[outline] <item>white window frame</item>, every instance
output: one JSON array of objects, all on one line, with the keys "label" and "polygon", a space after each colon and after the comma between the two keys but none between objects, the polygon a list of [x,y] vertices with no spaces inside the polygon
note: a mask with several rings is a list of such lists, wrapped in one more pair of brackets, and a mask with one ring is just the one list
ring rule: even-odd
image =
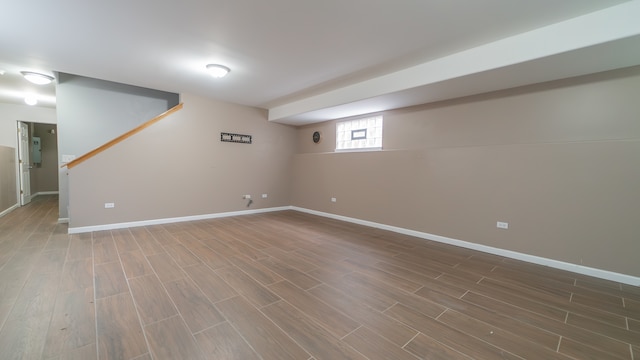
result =
[{"label": "white window frame", "polygon": [[379,114],[353,119],[340,121],[336,123],[336,152],[355,151],[373,151],[382,150],[383,122],[383,115]]}]

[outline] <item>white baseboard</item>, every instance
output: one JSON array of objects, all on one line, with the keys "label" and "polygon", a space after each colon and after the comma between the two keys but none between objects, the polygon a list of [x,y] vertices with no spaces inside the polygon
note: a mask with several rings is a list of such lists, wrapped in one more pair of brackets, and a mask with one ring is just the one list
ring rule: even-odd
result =
[{"label": "white baseboard", "polygon": [[79,227],[71,227],[67,230],[69,234],[73,234],[97,231],[117,229],[133,227],[145,226],[181,222],[192,221],[226,217],[245,215],[279,211],[290,210],[291,206],[286,206],[280,207],[247,210],[208,214],[180,217],[158,219],[119,223],[99,225]]},{"label": "white baseboard", "polygon": [[43,195],[57,195],[60,193],[57,191],[41,191],[43,192],[39,192],[30,195],[30,201],[31,201],[38,196]]},{"label": "white baseboard", "polygon": [[58,223],[69,223],[69,218],[59,218],[58,221]]},{"label": "white baseboard", "polygon": [[[595,268],[574,264],[542,257],[484,245],[413,230],[373,222],[294,206],[284,206],[282,207],[237,211],[209,214],[139,221],[79,227],[70,227],[67,232],[71,234],[142,226],[146,226],[200,220],[271,212],[287,210],[292,210],[380,229],[470,249],[541,265],[608,280],[640,287],[640,277],[633,276]],[[59,218],[58,223],[69,222],[69,218]],[[11,208],[4,211],[0,216],[12,210]]]},{"label": "white baseboard", "polygon": [[0,213],[0,217],[4,216],[5,215],[19,207],[19,204],[14,204],[14,205],[1,212]]},{"label": "white baseboard", "polygon": [[32,198],[41,195],[58,195],[59,193],[59,191],[43,191],[41,192],[37,192],[36,194],[32,195]]},{"label": "white baseboard", "polygon": [[291,206],[290,209],[297,211],[362,225],[385,230],[452,245],[488,253],[563,270],[604,279],[635,286],[640,286],[640,277],[633,276],[565,262],[499,248],[469,242],[446,237],[417,231],[348,217],[344,216]]}]

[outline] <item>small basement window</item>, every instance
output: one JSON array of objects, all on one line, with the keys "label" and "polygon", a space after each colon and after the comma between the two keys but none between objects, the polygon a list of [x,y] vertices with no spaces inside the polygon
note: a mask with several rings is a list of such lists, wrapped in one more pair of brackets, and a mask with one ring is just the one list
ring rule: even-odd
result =
[{"label": "small basement window", "polygon": [[382,149],[383,115],[376,116],[338,122],[336,125],[336,151],[361,150],[378,150]]}]

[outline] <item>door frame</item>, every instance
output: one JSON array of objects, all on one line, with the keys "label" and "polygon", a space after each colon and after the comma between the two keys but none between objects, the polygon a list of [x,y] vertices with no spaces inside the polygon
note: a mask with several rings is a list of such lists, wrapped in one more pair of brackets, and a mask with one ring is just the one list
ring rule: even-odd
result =
[{"label": "door frame", "polygon": [[[15,178],[16,179],[15,186],[15,195],[16,202],[15,207],[24,206],[27,203],[22,203],[21,190],[21,180],[22,174],[20,160],[20,152],[21,142],[19,129],[21,123],[25,124],[28,128],[29,134],[29,139],[28,150],[31,151],[32,141],[37,129],[35,128],[39,125],[44,125],[48,127],[53,127],[54,132],[46,131],[51,135],[57,136],[58,128],[58,123],[23,120],[15,120],[16,124],[14,128],[16,139],[15,167],[16,171]],[[40,195],[48,195],[59,194],[59,185],[56,191],[42,191],[30,194],[31,200]],[[56,156],[56,168],[60,166],[59,159],[59,147]],[[58,143],[57,138],[55,143]]]},{"label": "door frame", "polygon": [[[30,123],[23,121],[17,121],[17,143],[18,147],[17,156],[18,178],[17,188],[19,205],[23,206],[29,203],[32,197],[31,191],[30,174],[31,166],[30,158],[31,134],[29,134]],[[23,128],[26,128],[27,134],[27,142],[26,147],[23,143],[22,138],[22,132]],[[29,171],[29,176],[25,178],[24,174],[25,166],[27,166]],[[22,159],[26,156],[27,165],[24,164],[25,159]]]}]

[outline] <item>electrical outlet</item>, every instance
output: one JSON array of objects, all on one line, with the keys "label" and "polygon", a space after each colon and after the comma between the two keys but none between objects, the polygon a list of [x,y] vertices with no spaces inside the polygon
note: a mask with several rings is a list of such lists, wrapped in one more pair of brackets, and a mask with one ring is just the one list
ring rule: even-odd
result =
[{"label": "electrical outlet", "polygon": [[263,195],[262,193],[262,198],[264,199],[268,197],[268,194],[264,193]]},{"label": "electrical outlet", "polygon": [[337,202],[337,199],[334,197],[332,197],[331,200],[331,202],[335,202],[333,203]]},{"label": "electrical outlet", "polygon": [[498,227],[496,228],[504,229],[508,229],[509,225],[507,222],[502,222],[498,221],[496,226]]},{"label": "electrical outlet", "polygon": [[243,195],[243,197],[241,198],[246,199],[251,199],[251,195],[247,194],[248,195]]},{"label": "electrical outlet", "polygon": [[104,206],[106,208],[114,208],[115,206],[115,204],[113,203],[105,203]]}]

